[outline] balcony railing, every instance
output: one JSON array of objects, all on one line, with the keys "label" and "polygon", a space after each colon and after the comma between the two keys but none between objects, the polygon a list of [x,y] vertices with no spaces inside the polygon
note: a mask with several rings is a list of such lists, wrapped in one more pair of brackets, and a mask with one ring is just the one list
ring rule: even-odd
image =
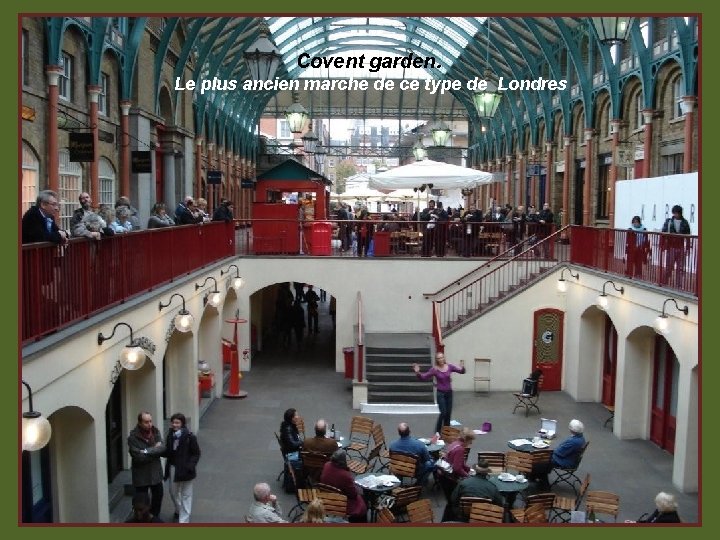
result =
[{"label": "balcony railing", "polygon": [[572,226],[570,262],[576,264],[590,267],[688,293],[697,296],[700,278],[699,257],[699,238],[695,236],[647,232],[637,233],[629,230],[611,229],[602,229],[578,226]]},{"label": "balcony railing", "polygon": [[22,246],[20,286],[21,292],[21,338],[23,343],[39,339],[46,335],[169,282],[209,264],[235,254],[233,225],[229,223],[216,222],[206,224],[140,231],[99,240],[73,239],[66,248],[47,243],[26,244]]}]

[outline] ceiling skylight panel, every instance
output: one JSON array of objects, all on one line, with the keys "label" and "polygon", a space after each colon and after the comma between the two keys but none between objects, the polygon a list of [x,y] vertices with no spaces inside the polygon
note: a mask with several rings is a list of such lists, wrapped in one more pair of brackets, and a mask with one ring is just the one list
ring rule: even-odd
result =
[{"label": "ceiling skylight panel", "polygon": [[467,38],[473,37],[478,31],[480,27],[480,23],[475,18],[455,17],[448,18],[455,24],[464,30],[467,34]]}]

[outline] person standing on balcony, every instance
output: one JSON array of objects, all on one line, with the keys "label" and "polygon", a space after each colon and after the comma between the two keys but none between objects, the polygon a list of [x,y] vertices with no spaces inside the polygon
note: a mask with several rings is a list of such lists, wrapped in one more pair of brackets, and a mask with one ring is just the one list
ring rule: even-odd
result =
[{"label": "person standing on balcony", "polygon": [[196,467],[201,454],[196,436],[188,429],[185,415],[181,413],[174,413],[170,419],[170,429],[166,438],[167,444],[165,478],[169,483],[170,495],[175,507],[175,516],[180,523],[189,523],[192,505],[193,489],[193,480],[196,476]]},{"label": "person standing on balcony", "polygon": [[447,363],[443,352],[437,352],[435,356],[435,365],[422,374],[420,367],[416,362],[412,367],[418,379],[425,381],[431,380],[435,377],[435,384],[437,391],[437,400],[440,413],[439,417],[436,423],[436,432],[439,433],[444,425],[449,427],[452,413],[453,394],[451,383],[451,373],[454,372],[464,374],[466,370],[462,359],[459,366]]},{"label": "person standing on balcony", "polygon": [[627,234],[626,245],[626,252],[628,268],[627,269],[631,277],[641,276],[643,271],[643,266],[648,257],[650,250],[649,240],[647,234],[643,232],[647,230],[642,225],[640,216],[634,216],[631,222],[631,226]]},{"label": "person standing on balcony", "polygon": [[64,245],[68,243],[69,235],[67,231],[60,230],[55,221],[55,217],[59,210],[59,204],[57,199],[57,195],[54,191],[44,190],[39,193],[36,199],[36,204],[26,211],[22,218],[22,243],[47,242]]},{"label": "person standing on balcony", "polygon": [[138,424],[130,433],[127,441],[131,460],[131,468],[132,484],[137,495],[146,494],[150,491],[151,501],[150,511],[154,516],[158,516],[161,509],[163,494],[163,472],[160,457],[165,455],[166,449],[161,433],[153,424],[152,415],[148,412],[140,412],[138,416]]},{"label": "person standing on balcony", "polygon": [[[536,235],[537,241],[539,244],[544,239],[551,235],[554,222],[554,216],[549,203],[544,203],[543,208],[537,215],[537,222]],[[546,258],[550,256],[550,246],[546,243],[541,243],[540,246],[540,251],[539,255]]]},{"label": "person standing on balcony", "polygon": [[234,218],[233,213],[233,202],[227,199],[222,199],[220,204],[215,210],[213,214],[212,221],[219,221],[232,222]]},{"label": "person standing on balcony", "polygon": [[149,218],[147,227],[148,229],[169,227],[175,224],[171,217],[168,216],[165,204],[161,202],[157,202],[153,207]]},{"label": "person standing on balcony", "polygon": [[[661,238],[661,249],[664,253],[665,264],[663,270],[662,285],[669,285],[674,268],[677,267],[677,271],[675,277],[675,286],[680,288],[684,279],[685,269],[685,259],[688,246],[687,240],[678,236],[667,236],[663,235]],[[688,222],[683,216],[683,209],[679,204],[672,207],[672,217],[667,218],[662,228],[662,232],[674,235],[691,235],[691,230]]]},{"label": "person standing on balcony", "polygon": [[75,209],[71,218],[70,223],[70,230],[73,231],[76,226],[82,221],[84,216],[88,213],[92,213],[91,198],[88,192],[84,192],[79,195],[80,208]]},{"label": "person standing on balcony", "polygon": [[191,196],[186,196],[182,202],[177,205],[175,212],[175,220],[176,224],[181,225],[194,224],[202,221],[202,218],[197,218],[193,213],[194,201]]},{"label": "person standing on balcony", "polygon": [[118,208],[122,207],[126,207],[128,211],[128,220],[132,226],[132,230],[140,230],[141,228],[138,216],[138,210],[134,207],[131,204],[129,197],[125,196],[121,196],[115,203],[115,208],[116,214],[119,214]]}]

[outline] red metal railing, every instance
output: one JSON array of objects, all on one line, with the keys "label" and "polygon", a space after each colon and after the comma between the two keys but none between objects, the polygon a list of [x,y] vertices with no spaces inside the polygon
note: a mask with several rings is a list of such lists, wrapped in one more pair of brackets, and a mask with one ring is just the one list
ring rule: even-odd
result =
[{"label": "red metal railing", "polygon": [[356,377],[358,382],[362,383],[365,378],[364,347],[364,333],[365,331],[363,319],[363,310],[361,292],[357,291],[357,325],[358,329],[357,344],[358,355],[357,362],[357,370]]},{"label": "red metal railing", "polygon": [[148,230],[105,238],[99,241],[74,238],[66,248],[44,242],[22,245],[20,285],[21,289],[21,318],[23,343],[40,338],[48,334],[173,280],[211,263],[235,254],[233,223],[214,222],[206,224]]},{"label": "red metal railing", "polygon": [[438,310],[439,326],[446,333],[451,328],[461,325],[490,303],[504,296],[514,288],[529,282],[544,272],[557,265],[568,260],[568,251],[564,245],[556,243],[562,233],[566,231],[567,227],[530,246],[524,245],[516,245],[516,254],[488,272],[451,294],[432,304]]},{"label": "red metal railing", "polygon": [[647,232],[638,233],[624,229],[601,229],[578,226],[572,226],[572,236],[570,262],[666,287],[692,294],[697,296],[700,279],[699,256],[699,238],[694,236]]},{"label": "red metal railing", "polygon": [[444,345],[442,333],[442,328],[440,324],[439,307],[437,302],[433,301],[432,306],[433,306],[432,329],[432,334],[435,342],[436,352],[444,352]]}]

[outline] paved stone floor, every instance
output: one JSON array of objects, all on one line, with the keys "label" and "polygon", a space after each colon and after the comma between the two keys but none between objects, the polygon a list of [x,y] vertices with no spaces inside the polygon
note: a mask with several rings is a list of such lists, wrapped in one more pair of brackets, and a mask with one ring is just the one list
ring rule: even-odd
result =
[{"label": "paved stone floor", "polygon": [[[305,420],[307,433],[312,434],[314,421],[321,417],[336,425],[336,429],[348,432],[351,417],[358,413],[351,408],[352,391],[349,382],[333,369],[334,338],[328,317],[321,317],[321,334],[306,339],[300,352],[271,345],[253,357],[253,370],[242,378],[242,388],[250,393],[244,400],[219,399],[214,401],[201,419],[199,438],[202,454],[194,486],[193,523],[241,523],[252,501],[252,488],[256,482],[267,481],[276,493],[286,513],[294,504],[294,496],[285,494],[276,478],[281,469],[281,458],[273,432],[278,430],[284,411],[290,407],[296,407]],[[687,522],[698,522],[698,495],[679,493],[671,483],[672,456],[648,441],[617,439],[609,428],[602,427],[608,413],[598,403],[577,403],[563,392],[545,392],[539,402],[544,416],[558,420],[560,439],[565,437],[565,427],[571,418],[581,419],[585,425],[585,435],[590,444],[580,470],[580,474],[591,473],[591,489],[611,491],[619,494],[621,510],[617,520],[634,519],[654,508],[654,496],[661,490],[670,491],[678,497],[681,517]],[[511,414],[515,399],[509,392],[474,393],[456,391],[453,417],[466,426],[477,429],[486,421],[492,422],[492,431],[475,439],[470,455],[472,460],[479,450],[506,450],[509,439],[533,434],[539,427],[539,415]],[[436,415],[413,415],[405,417],[389,414],[369,414],[376,421],[382,424],[388,442],[396,438],[396,426],[401,421],[408,421],[415,436],[430,436],[436,420]],[[430,488],[423,493],[432,499],[436,521],[440,520],[444,506],[444,499],[440,491]],[[166,493],[161,518],[172,521],[173,508]]]}]

